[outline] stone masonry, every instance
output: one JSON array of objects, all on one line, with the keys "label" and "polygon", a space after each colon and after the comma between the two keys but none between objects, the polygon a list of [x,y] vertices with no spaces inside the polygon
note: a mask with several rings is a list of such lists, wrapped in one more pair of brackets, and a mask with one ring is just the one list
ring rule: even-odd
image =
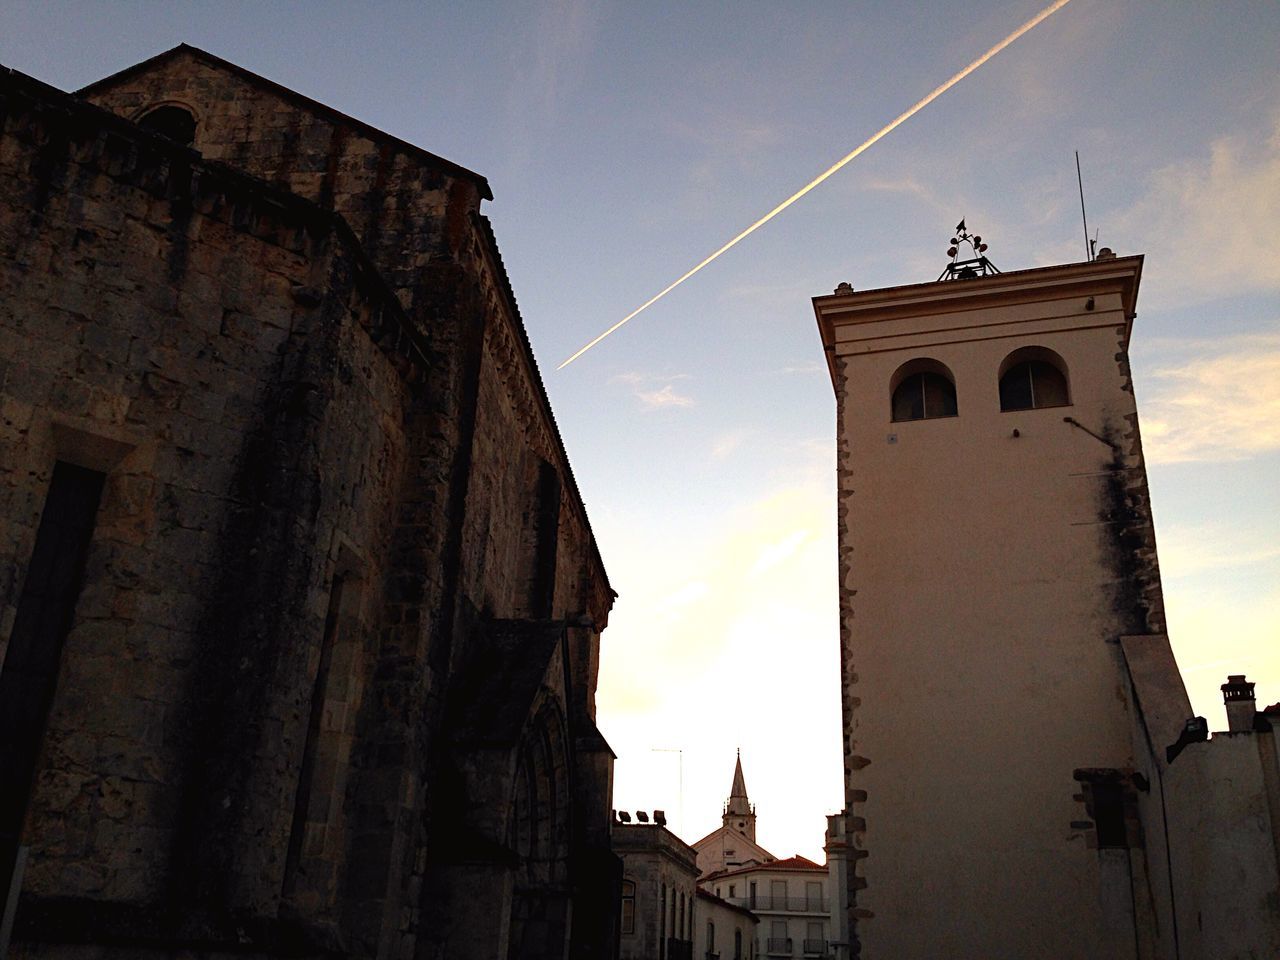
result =
[{"label": "stone masonry", "polygon": [[[478,209],[490,190],[482,177],[185,45],[70,96],[10,70],[0,76],[0,683],[33,690],[34,663],[55,643],[48,703],[16,710],[0,748],[30,759],[29,775],[3,786],[17,826],[1,836],[15,956],[319,955],[386,957],[611,956],[619,863],[608,851],[612,755],[593,723],[599,641],[613,598],[489,225]],[[51,488],[72,468],[102,484],[81,561],[52,540]],[[61,606],[40,593],[34,560],[45,550],[75,589]],[[190,146],[148,129],[147,117],[167,105],[195,119]],[[502,723],[473,722],[501,703]]]}]

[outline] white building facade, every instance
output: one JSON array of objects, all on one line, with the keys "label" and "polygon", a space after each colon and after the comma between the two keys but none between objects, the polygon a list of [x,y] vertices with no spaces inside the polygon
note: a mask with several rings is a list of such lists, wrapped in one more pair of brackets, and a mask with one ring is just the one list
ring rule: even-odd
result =
[{"label": "white building facade", "polygon": [[1128,348],[1143,260],[1104,252],[1094,261],[999,274],[977,255],[946,281],[858,292],[845,284],[813,302],[837,400],[838,522],[846,809],[828,833],[828,849],[839,849],[849,953],[864,960],[1017,957],[1207,960],[1280,956],[1276,863],[1280,850],[1280,774],[1271,714],[1239,707],[1231,731],[1208,741],[1203,719],[1194,718],[1169,643]]}]

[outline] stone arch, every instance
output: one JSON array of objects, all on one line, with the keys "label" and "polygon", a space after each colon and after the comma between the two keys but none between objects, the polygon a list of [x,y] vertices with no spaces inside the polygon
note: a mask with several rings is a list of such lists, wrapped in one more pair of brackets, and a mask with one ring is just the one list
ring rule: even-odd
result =
[{"label": "stone arch", "polygon": [[138,112],[133,119],[142,128],[158,133],[188,147],[194,146],[199,123],[199,118],[195,109],[187,103],[173,100],[149,104]]},{"label": "stone arch", "polygon": [[535,708],[517,749],[508,834],[508,843],[517,860],[514,879],[508,957],[533,960],[563,956],[568,932],[570,817],[570,763],[566,719],[559,702],[546,695]]}]

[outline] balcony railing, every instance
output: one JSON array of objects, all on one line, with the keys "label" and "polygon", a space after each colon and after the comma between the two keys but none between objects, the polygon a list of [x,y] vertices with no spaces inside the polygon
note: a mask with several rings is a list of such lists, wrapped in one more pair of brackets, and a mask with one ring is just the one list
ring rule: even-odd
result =
[{"label": "balcony railing", "polygon": [[828,914],[830,910],[830,900],[821,898],[800,896],[791,897],[754,896],[756,897],[734,897],[726,898],[733,904],[755,911],[778,912],[816,913]]},{"label": "balcony railing", "polygon": [[784,956],[791,956],[792,952],[792,940],[789,938],[768,938],[766,942],[766,954],[775,956],[779,955]]},{"label": "balcony railing", "polygon": [[667,960],[692,960],[693,948],[692,941],[686,941],[673,938],[668,938],[666,942],[667,946],[666,953]]},{"label": "balcony railing", "polygon": [[823,940],[803,939],[803,954],[806,956],[821,956],[827,954],[827,941]]}]

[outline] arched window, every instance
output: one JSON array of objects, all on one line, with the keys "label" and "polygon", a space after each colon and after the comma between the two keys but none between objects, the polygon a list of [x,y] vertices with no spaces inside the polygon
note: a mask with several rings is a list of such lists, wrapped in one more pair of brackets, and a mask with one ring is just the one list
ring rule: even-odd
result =
[{"label": "arched window", "polygon": [[196,120],[191,111],[176,105],[166,104],[149,111],[138,120],[139,126],[160,134],[186,146],[192,146],[195,138]]},{"label": "arched window", "polygon": [[891,417],[894,422],[957,416],[958,410],[954,378],[948,368],[940,362],[927,358],[919,358],[902,365],[895,373],[891,381]]},{"label": "arched window", "polygon": [[626,934],[635,934],[635,883],[630,881],[623,881],[621,885],[621,933]]},{"label": "arched window", "polygon": [[707,952],[710,953],[714,952],[715,942],[715,927],[713,922],[708,919],[707,926]]},{"label": "arched window", "polygon": [[1057,353],[1042,347],[1025,347],[1011,353],[1001,365],[999,383],[1000,405],[1002,411],[1016,411],[1070,405],[1070,397],[1065,363]]}]

